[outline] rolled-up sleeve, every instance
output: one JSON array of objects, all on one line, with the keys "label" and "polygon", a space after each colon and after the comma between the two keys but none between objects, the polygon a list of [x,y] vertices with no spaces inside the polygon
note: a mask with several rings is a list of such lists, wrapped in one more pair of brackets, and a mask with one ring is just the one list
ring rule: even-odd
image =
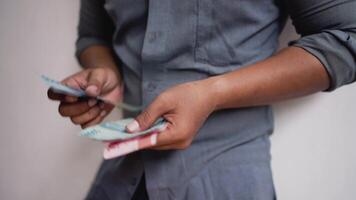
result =
[{"label": "rolled-up sleeve", "polygon": [[104,7],[105,0],[81,0],[79,20],[78,31],[78,38],[76,42],[76,53],[77,59],[83,50],[90,46],[95,45],[99,45],[112,46],[112,37],[114,30],[114,26]]},{"label": "rolled-up sleeve", "polygon": [[296,46],[304,49],[316,57],[323,65],[329,74],[330,80],[330,87],[325,91],[331,91],[343,85],[354,82],[356,78],[356,1],[336,0],[286,0],[284,3],[290,15],[297,32],[302,36],[300,39],[290,42],[290,46]]}]

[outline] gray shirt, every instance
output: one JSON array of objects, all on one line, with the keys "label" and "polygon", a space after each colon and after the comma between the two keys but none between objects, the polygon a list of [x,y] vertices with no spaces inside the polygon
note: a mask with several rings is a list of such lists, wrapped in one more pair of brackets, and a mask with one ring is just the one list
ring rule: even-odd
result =
[{"label": "gray shirt", "polygon": [[[183,0],[81,0],[79,35],[77,42],[77,55],[91,45],[106,45],[114,49],[125,82],[124,101],[131,104],[147,106],[162,91],[176,84],[201,79],[239,69],[269,57],[274,53],[278,45],[278,37],[289,14],[297,31],[303,37],[289,44],[304,49],[319,59],[329,74],[331,81],[329,91],[356,80],[356,1],[342,0]],[[151,199],[274,199],[274,194],[270,166],[269,141],[268,136],[273,131],[273,119],[271,106],[254,107],[226,110],[213,113],[207,120],[188,149],[176,151],[158,151],[146,150],[120,158],[103,162],[87,199],[130,199],[144,171],[149,198]],[[133,116],[138,113],[125,113],[125,116]]]}]

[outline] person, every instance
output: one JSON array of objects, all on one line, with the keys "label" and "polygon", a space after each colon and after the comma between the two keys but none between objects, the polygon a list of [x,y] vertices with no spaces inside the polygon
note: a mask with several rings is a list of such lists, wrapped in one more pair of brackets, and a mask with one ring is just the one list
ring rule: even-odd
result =
[{"label": "person", "polygon": [[[76,54],[83,70],[65,79],[62,83],[83,89],[92,97],[100,95],[113,102],[123,101],[135,105],[141,105],[145,108],[140,113],[124,112],[124,117],[135,117],[135,121],[127,126],[128,131],[145,130],[159,117],[164,117],[169,123],[168,128],[158,135],[157,144],[149,148],[115,159],[103,161],[86,199],[174,199],[207,200],[211,199],[268,200],[276,198],[273,183],[270,162],[270,147],[269,136],[273,130],[273,117],[271,103],[323,91],[332,91],[341,86],[354,82],[356,75],[356,0],[238,0],[234,1],[222,0],[82,0],[81,5]],[[49,98],[60,101],[59,113],[84,128],[101,122],[113,107],[93,100],[84,100],[48,91]],[[285,24],[287,16],[290,16],[297,31],[302,36],[277,53],[278,36]]]}]

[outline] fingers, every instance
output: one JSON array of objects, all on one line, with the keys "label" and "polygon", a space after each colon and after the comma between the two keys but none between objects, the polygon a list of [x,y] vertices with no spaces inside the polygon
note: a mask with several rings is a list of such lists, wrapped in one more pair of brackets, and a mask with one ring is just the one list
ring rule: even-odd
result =
[{"label": "fingers", "polygon": [[99,115],[90,121],[82,124],[82,126],[81,124],[82,129],[98,124],[102,122],[103,120],[110,112],[110,111],[115,107],[109,104],[100,103],[99,106],[99,107],[101,110]]},{"label": "fingers", "polygon": [[[85,124],[91,121],[100,115],[101,111],[102,110],[98,107],[100,106],[95,106],[91,108],[86,112],[80,115],[74,116],[71,117],[71,121],[75,124],[78,125]],[[104,110],[103,112],[105,112]]]},{"label": "fingers", "polygon": [[[144,149],[163,150],[180,150],[185,149],[189,147],[192,141],[188,141],[182,138],[182,139],[176,138],[180,136],[173,130],[168,130],[170,129],[160,132],[153,132],[147,135],[136,138],[133,140],[136,140],[139,145],[139,151],[140,149]],[[129,142],[131,141],[123,141],[125,142],[120,142],[122,143]],[[154,139],[150,136],[155,135]]]},{"label": "fingers", "polygon": [[105,73],[103,70],[99,69],[86,69],[66,78],[65,79],[61,81],[61,83],[70,87],[78,89],[85,89],[86,93],[90,96],[95,97],[99,95],[102,87],[105,82],[106,81],[102,79],[105,78]]},{"label": "fingers", "polygon": [[[81,125],[83,128],[94,125],[101,122],[108,114],[112,110],[114,106],[109,104],[104,103],[96,98],[89,99],[86,97],[76,97],[63,94],[59,94],[54,91],[49,89],[47,93],[49,99],[53,100],[60,101],[60,104],[58,109],[60,114],[65,117],[69,117],[75,125],[76,124]],[[96,97],[100,95],[103,96],[108,97],[108,101],[115,103],[120,99],[121,94],[118,85],[116,77],[112,78],[111,82],[108,82],[109,78],[108,77],[112,72],[106,68],[96,68],[94,69],[87,69],[70,76],[65,79],[61,81],[61,83],[70,87],[78,89],[83,89],[87,94],[87,96]]]},{"label": "fingers", "polygon": [[84,113],[89,111],[91,107],[95,106],[97,104],[97,100],[93,99],[91,99],[87,101],[81,101],[73,103],[61,102],[59,106],[59,112],[62,116],[67,117],[76,116]]},{"label": "fingers", "polygon": [[157,140],[157,144],[152,147],[151,149],[160,150],[170,150],[175,149],[179,150],[181,149],[185,149],[189,147],[192,141],[187,137],[185,136],[189,134],[183,131],[176,130],[179,128],[173,128],[172,127],[168,128],[159,134],[158,135]]},{"label": "fingers", "polygon": [[59,101],[68,102],[66,103],[75,102],[78,100],[78,97],[70,96],[62,94],[57,93],[52,90],[53,89],[48,89],[47,94],[48,98],[52,100]]},{"label": "fingers", "polygon": [[164,114],[169,111],[170,107],[168,102],[165,98],[164,96],[160,95],[140,114],[138,115],[134,121],[127,125],[126,129],[130,132],[136,132],[141,130],[145,130],[151,126],[156,120]]},{"label": "fingers", "polygon": [[100,123],[110,112],[114,107],[113,105],[104,103],[102,102],[98,103],[98,101],[94,99],[89,99],[91,100],[72,103],[66,103],[62,102],[59,107],[59,113],[64,117],[69,117],[73,123],[77,125],[81,125],[82,128],[85,128]]},{"label": "fingers", "polygon": [[[87,70],[85,70],[70,76],[60,82],[63,84],[70,87],[80,89],[84,87],[85,87],[86,83],[85,77],[87,76],[88,72],[85,71]],[[47,94],[48,98],[52,100],[68,102],[76,102],[78,99],[78,97],[71,96],[63,94],[57,93],[50,88],[49,90],[48,88]]]},{"label": "fingers", "polygon": [[77,101],[78,101],[78,97],[65,95],[64,101],[69,103],[73,103]]},{"label": "fingers", "polygon": [[60,101],[64,100],[64,96],[66,95],[60,94],[53,92],[53,90],[49,89],[47,91],[47,95],[49,99],[53,100],[57,100]]},{"label": "fingers", "polygon": [[68,77],[61,81],[61,83],[70,87],[71,87],[79,89],[85,88],[87,85],[87,79],[89,72],[89,70],[84,70]]},{"label": "fingers", "polygon": [[107,78],[106,79],[106,75],[104,71],[99,69],[94,70],[90,71],[88,78],[88,85],[85,90],[86,93],[90,96],[94,97],[98,96],[101,92],[101,90]]},{"label": "fingers", "polygon": [[156,145],[151,146],[150,149],[159,150],[180,150],[188,148],[191,144],[193,140],[193,137],[190,137],[197,131],[191,127],[189,127],[188,122],[188,121],[181,117],[173,116],[174,117],[167,115],[169,116],[165,116],[166,120],[168,121],[166,127],[158,134],[157,139]]},{"label": "fingers", "polygon": [[90,121],[81,125],[81,128],[84,129],[91,126],[101,123],[103,119],[104,119],[107,114],[105,111],[103,112],[101,112],[100,115],[97,116],[97,117]]}]

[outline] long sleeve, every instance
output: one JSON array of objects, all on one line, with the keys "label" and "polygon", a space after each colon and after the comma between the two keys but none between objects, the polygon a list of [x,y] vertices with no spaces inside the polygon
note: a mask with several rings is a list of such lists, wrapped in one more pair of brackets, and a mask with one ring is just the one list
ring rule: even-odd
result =
[{"label": "long sleeve", "polygon": [[78,57],[84,49],[92,45],[100,45],[111,46],[112,41],[112,37],[114,30],[114,26],[104,7],[105,0],[81,0],[79,20],[78,31],[78,38],[76,42],[76,56]]},{"label": "long sleeve", "polygon": [[294,25],[297,31],[302,37],[299,39],[290,43],[291,46],[296,46],[304,49],[319,59],[328,72],[330,79],[330,86],[326,91],[331,91],[343,85],[354,82],[356,78],[356,1],[352,0],[285,0],[284,3],[288,11]]}]

